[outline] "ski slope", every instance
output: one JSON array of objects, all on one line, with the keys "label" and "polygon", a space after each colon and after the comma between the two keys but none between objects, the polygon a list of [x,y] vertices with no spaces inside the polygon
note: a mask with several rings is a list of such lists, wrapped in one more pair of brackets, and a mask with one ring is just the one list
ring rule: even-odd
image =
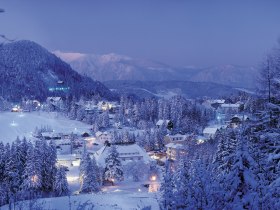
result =
[{"label": "ski slope", "polygon": [[62,116],[60,116],[56,113],[38,112],[15,113],[13,112],[0,112],[0,141],[6,143],[11,142],[15,140],[18,135],[21,138],[25,136],[26,138],[30,139],[36,127],[40,128],[42,126],[48,126],[52,128],[56,132],[62,132],[66,133],[87,131],[90,129],[90,125],[77,121],[68,119]]}]

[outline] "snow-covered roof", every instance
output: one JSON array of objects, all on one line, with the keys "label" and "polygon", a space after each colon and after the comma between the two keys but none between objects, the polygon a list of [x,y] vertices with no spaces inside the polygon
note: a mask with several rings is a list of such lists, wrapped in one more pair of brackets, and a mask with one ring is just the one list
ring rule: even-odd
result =
[{"label": "snow-covered roof", "polygon": [[97,138],[98,137],[101,136],[103,133],[101,131],[97,131],[95,134]]},{"label": "snow-covered roof", "polygon": [[169,144],[165,145],[166,148],[179,149],[183,149],[183,145],[178,143],[167,143]]},{"label": "snow-covered roof", "polygon": [[167,124],[171,121],[169,120],[157,120],[159,121],[155,124],[158,126],[160,126],[164,124],[164,123]]},{"label": "snow-covered roof", "polygon": [[240,106],[240,104],[221,104],[221,107],[224,108],[239,108]]},{"label": "snow-covered roof", "polygon": [[237,114],[233,116],[233,118],[236,117],[240,119],[240,120],[244,120],[242,119],[246,120],[250,118],[246,115]]},{"label": "snow-covered roof", "polygon": [[75,160],[79,158],[81,158],[81,156],[80,155],[70,154],[61,154],[63,155],[59,154],[57,156],[58,161],[67,160],[71,160],[69,161]]},{"label": "snow-covered roof", "polygon": [[187,137],[189,135],[185,135],[178,133],[174,135],[168,135],[171,137]]},{"label": "snow-covered roof", "polygon": [[207,127],[203,130],[203,134],[215,134],[217,132],[218,128],[216,127]]},{"label": "snow-covered roof", "polygon": [[[148,155],[145,150],[140,147],[139,145],[135,144],[130,144],[126,145],[124,144],[122,145],[116,145],[116,149],[119,154],[119,158],[130,157],[142,157],[144,162],[148,163],[149,161],[150,163],[151,159]],[[102,148],[97,151],[94,155],[98,164],[102,166],[104,166],[106,157],[109,155],[110,147],[106,146],[103,146]]]},{"label": "snow-covered roof", "polygon": [[51,138],[60,137],[61,135],[57,133],[51,132],[43,132],[41,133],[42,137],[50,137]]},{"label": "snow-covered roof", "polygon": [[61,100],[63,98],[59,97],[47,97],[47,100],[57,101],[56,102]]},{"label": "snow-covered roof", "polygon": [[225,103],[225,100],[223,99],[211,99],[213,100],[208,100],[208,102],[212,104],[216,103],[221,104]]}]

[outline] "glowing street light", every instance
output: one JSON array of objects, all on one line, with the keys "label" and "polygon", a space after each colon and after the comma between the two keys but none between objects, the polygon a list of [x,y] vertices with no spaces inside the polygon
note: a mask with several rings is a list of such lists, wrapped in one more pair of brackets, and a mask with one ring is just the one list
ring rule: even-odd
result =
[{"label": "glowing street light", "polygon": [[31,177],[31,181],[34,183],[37,183],[38,181],[38,177],[39,176],[35,175]]},{"label": "glowing street light", "polygon": [[157,177],[154,175],[150,177],[151,182],[152,181],[156,181]]}]

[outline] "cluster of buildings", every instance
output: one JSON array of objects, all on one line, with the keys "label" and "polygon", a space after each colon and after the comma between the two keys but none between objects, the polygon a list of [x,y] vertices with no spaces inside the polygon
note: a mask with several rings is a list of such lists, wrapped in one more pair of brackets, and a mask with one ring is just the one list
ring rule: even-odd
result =
[{"label": "cluster of buildings", "polygon": [[250,120],[249,116],[242,113],[244,108],[244,104],[240,102],[234,103],[228,103],[224,100],[206,100],[203,105],[216,111],[216,120],[202,130],[202,135],[198,135],[180,134],[180,133],[172,135],[168,134],[165,138],[164,142],[166,149],[166,156],[168,159],[175,160],[180,156],[181,156],[187,153],[189,142],[193,142],[197,144],[200,144],[204,142],[215,138],[219,130],[225,129],[229,127],[234,129],[239,127],[243,123]]}]

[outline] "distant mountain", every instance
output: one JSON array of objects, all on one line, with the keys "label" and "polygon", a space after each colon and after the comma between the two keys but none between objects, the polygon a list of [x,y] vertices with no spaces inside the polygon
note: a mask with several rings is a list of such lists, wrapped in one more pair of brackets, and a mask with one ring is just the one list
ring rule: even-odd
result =
[{"label": "distant mountain", "polygon": [[112,91],[118,94],[122,94],[133,95],[140,97],[158,97],[169,98],[175,95],[182,95],[188,98],[195,98],[207,96],[207,97],[218,98],[224,96],[228,96],[231,94],[237,93],[239,90],[236,89],[229,86],[218,84],[206,82],[200,82],[178,81],[125,81],[116,80],[112,81],[107,81],[103,83]]},{"label": "distant mountain", "polygon": [[19,100],[25,96],[40,99],[44,99],[48,96],[57,94],[59,93],[50,92],[50,88],[64,87],[69,88],[68,93],[77,96],[83,95],[87,96],[91,96],[98,93],[100,96],[108,98],[113,97],[112,93],[103,84],[88,77],[82,76],[72,69],[69,65],[53,54],[49,52],[44,48],[34,42],[24,40],[5,44],[0,47],[0,96],[12,100]]},{"label": "distant mountain", "polygon": [[153,81],[168,81],[172,80],[185,81],[212,82],[237,87],[250,88],[254,87],[254,83],[257,72],[256,68],[252,67],[246,67],[231,65],[208,67],[210,68],[202,68],[190,67],[182,68],[174,67],[154,61],[134,59],[129,57],[115,54],[97,55],[92,54],[70,53],[66,53],[59,51],[53,52],[59,57],[70,64],[75,70],[90,77],[101,81],[118,80],[130,80]]}]

